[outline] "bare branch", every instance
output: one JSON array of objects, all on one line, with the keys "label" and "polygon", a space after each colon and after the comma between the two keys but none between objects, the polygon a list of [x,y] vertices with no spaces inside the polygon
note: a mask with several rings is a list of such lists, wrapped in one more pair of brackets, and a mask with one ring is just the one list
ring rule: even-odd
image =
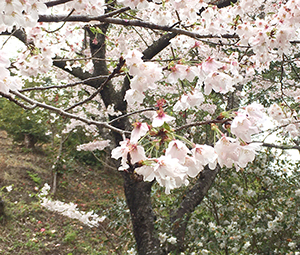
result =
[{"label": "bare branch", "polygon": [[57,113],[62,116],[64,116],[68,118],[75,119],[83,122],[89,125],[95,125],[99,127],[106,128],[107,128],[122,135],[126,133],[130,133],[110,125],[109,124],[105,122],[101,122],[88,119],[78,116],[79,115],[69,113],[59,108],[49,105],[39,102],[28,97],[24,95],[17,91],[9,91],[13,94],[17,96],[27,102],[31,104]]},{"label": "bare branch", "polygon": [[0,95],[5,98],[6,98],[10,101],[25,109],[31,110],[35,108],[36,108],[37,105],[35,104],[30,105],[32,106],[28,106],[17,100],[11,96],[0,91]]},{"label": "bare branch", "polygon": [[50,1],[45,3],[45,4],[48,8],[51,7],[62,4],[63,4],[74,0],[56,0],[54,1]]},{"label": "bare branch", "polygon": [[96,81],[94,80],[106,78],[109,76],[107,75],[98,75],[100,76],[93,77],[80,81],[73,83],[71,83],[63,85],[55,85],[44,87],[35,87],[27,88],[19,90],[19,92],[26,92],[36,90],[41,90],[39,91],[45,90],[57,88],[60,89],[70,87],[74,87],[74,86],[87,83],[91,81]]},{"label": "bare branch", "polygon": [[54,59],[53,61],[53,65],[63,70],[80,79],[83,80],[91,78],[92,75],[89,73],[83,71],[82,68],[78,67],[76,68],[72,68],[72,70],[65,68],[66,64],[67,61],[56,57],[54,62]]},{"label": "bare branch", "polygon": [[[45,29],[46,32],[49,33],[54,33],[60,30],[66,23],[66,21],[64,21],[62,25],[56,29],[51,31],[49,31]],[[73,8],[68,15],[67,18],[70,17],[75,10],[74,8]]]},{"label": "bare branch", "polygon": [[148,108],[147,108],[131,112],[118,117],[114,119],[109,122],[108,123],[110,124],[120,119],[125,118],[127,117],[135,114],[144,112],[149,111],[154,111],[159,109],[156,107],[150,107]]},{"label": "bare branch", "polygon": [[212,123],[216,124],[218,123],[223,124],[230,120],[231,119],[224,119],[218,120],[220,119],[214,119],[216,120],[211,120],[199,122],[196,122],[184,125],[179,127],[173,130],[176,132],[185,128],[188,128],[194,126],[199,126],[203,125],[214,124]]},{"label": "bare branch", "polygon": [[284,150],[295,149],[299,151],[300,151],[300,146],[294,145],[296,146],[288,145],[278,145],[267,143],[262,143],[262,146],[270,148],[275,148]]},{"label": "bare branch", "polygon": [[187,225],[191,214],[195,209],[202,201],[204,197],[213,183],[220,169],[218,164],[215,170],[211,170],[206,166],[202,172],[200,172],[199,176],[195,185],[189,190],[188,190],[181,203],[178,209],[172,213],[171,217],[171,221],[173,225],[173,234],[177,239],[177,243],[174,248],[178,251],[185,251],[184,242],[185,234]]},{"label": "bare branch", "polygon": [[24,30],[22,29],[15,29],[10,32],[6,31],[0,33],[0,35],[6,35],[11,36],[11,35],[17,38],[18,39],[26,45],[28,44],[27,40],[27,36]]}]

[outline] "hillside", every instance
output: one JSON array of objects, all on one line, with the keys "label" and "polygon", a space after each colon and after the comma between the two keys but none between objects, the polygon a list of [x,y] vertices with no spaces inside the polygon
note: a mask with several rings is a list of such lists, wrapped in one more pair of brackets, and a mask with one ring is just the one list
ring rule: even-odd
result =
[{"label": "hillside", "polygon": [[0,254],[21,254],[25,255],[40,254],[58,255],[85,254],[123,254],[122,249],[126,249],[126,244],[122,243],[122,234],[130,232],[125,228],[114,229],[114,214],[120,201],[124,204],[121,183],[117,174],[112,172],[113,170],[94,168],[77,163],[67,164],[65,171],[58,179],[57,191],[54,198],[67,203],[72,202],[76,203],[79,209],[87,212],[92,210],[100,216],[108,217],[100,226],[91,228],[78,221],[47,210],[40,205],[37,195],[45,183],[52,185],[51,161],[43,149],[32,151],[13,143],[4,131],[0,131],[0,194],[5,204],[5,215],[0,218]]}]

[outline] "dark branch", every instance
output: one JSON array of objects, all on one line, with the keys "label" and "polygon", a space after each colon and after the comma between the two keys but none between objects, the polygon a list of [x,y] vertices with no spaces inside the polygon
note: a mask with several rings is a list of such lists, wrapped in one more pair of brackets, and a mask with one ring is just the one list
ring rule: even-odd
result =
[{"label": "dark branch", "polygon": [[294,145],[296,146],[288,145],[278,145],[267,143],[262,143],[262,146],[270,148],[275,148],[285,150],[291,149],[295,149],[300,151],[300,146]]},{"label": "dark branch", "polygon": [[125,131],[110,125],[108,123],[104,122],[95,121],[90,119],[84,118],[75,114],[72,114],[65,111],[59,108],[34,100],[24,95],[17,91],[9,91],[13,94],[17,96],[32,105],[40,107],[44,109],[51,110],[49,111],[55,112],[60,115],[69,118],[79,120],[89,125],[95,125],[99,127],[105,127],[111,130],[120,134],[124,134],[127,132]]},{"label": "dark branch", "polygon": [[78,67],[79,68],[72,68],[72,70],[71,70],[65,68],[67,61],[65,60],[61,60],[60,62],[58,56],[57,58],[56,56],[55,61],[53,61],[53,65],[65,71],[78,78],[82,80],[86,80],[93,77],[92,76],[90,73],[86,72],[83,71],[82,68]]},{"label": "dark branch", "polygon": [[184,243],[185,233],[188,222],[191,214],[195,209],[202,201],[210,188],[220,170],[220,168],[218,164],[215,170],[211,170],[206,166],[199,176],[195,185],[187,193],[184,197],[179,207],[171,216],[171,221],[173,225],[173,235],[177,238],[177,242],[176,247],[172,247],[179,251],[185,251]]},{"label": "dark branch", "polygon": [[193,32],[182,29],[172,27],[168,26],[164,26],[139,20],[128,20],[115,18],[107,17],[107,14],[99,16],[95,16],[75,15],[67,18],[67,15],[40,15],[38,22],[60,22],[64,21],[77,22],[85,22],[96,21],[125,26],[134,26],[147,28],[151,29],[156,30],[171,32],[188,36],[194,38],[198,39],[211,38],[221,38],[230,39],[234,38],[239,39],[238,35],[234,34],[212,35],[214,34],[203,35]]},{"label": "dark branch", "polygon": [[38,105],[34,104],[30,106],[24,104],[18,100],[9,95],[4,93],[0,91],[0,95],[5,98],[6,98],[10,101],[23,108],[24,109],[31,110],[37,107],[37,106]]},{"label": "dark branch", "polygon": [[143,52],[143,60],[149,60],[151,59],[160,52],[164,49],[170,44],[170,40],[176,36],[178,34],[174,33],[169,33],[164,35],[145,50]]},{"label": "dark branch", "polygon": [[218,124],[223,124],[230,120],[231,119],[224,119],[218,120],[220,119],[214,119],[216,120],[211,120],[199,122],[196,122],[184,125],[179,127],[173,130],[176,132],[185,128],[191,127],[194,126],[198,126],[211,124],[215,123],[214,124],[220,123]]},{"label": "dark branch", "polygon": [[45,3],[45,4],[48,8],[51,7],[62,4],[63,4],[74,0],[56,0],[54,1],[50,1]]},{"label": "dark branch", "polygon": [[22,29],[15,29],[13,30],[12,31],[12,32],[5,31],[1,33],[0,34],[0,35],[4,35],[13,36],[20,40],[22,42],[26,45],[28,44],[27,40],[27,36],[24,30]]}]

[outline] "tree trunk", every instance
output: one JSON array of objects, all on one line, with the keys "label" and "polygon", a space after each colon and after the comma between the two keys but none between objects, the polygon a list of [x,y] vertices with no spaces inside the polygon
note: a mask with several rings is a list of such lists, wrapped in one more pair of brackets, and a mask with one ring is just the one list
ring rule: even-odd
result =
[{"label": "tree trunk", "polygon": [[130,178],[129,174],[125,173],[123,174],[124,180],[124,188],[127,204],[130,210],[132,223],[133,227],[133,231],[136,241],[138,253],[140,255],[163,255],[167,254],[165,253],[160,246],[160,242],[155,234],[154,228],[155,216],[152,209],[151,198],[151,188],[153,183],[145,182],[138,182]]},{"label": "tree trunk", "polygon": [[195,185],[186,193],[178,209],[172,213],[171,217],[171,221],[173,229],[173,236],[175,236],[177,240],[177,244],[170,246],[170,251],[176,252],[176,254],[181,254],[179,253],[185,251],[186,247],[185,241],[185,237],[187,225],[190,218],[191,214],[195,209],[203,200],[208,191],[213,183],[221,167],[217,166],[215,170],[211,170],[206,166],[204,170],[200,174]]}]

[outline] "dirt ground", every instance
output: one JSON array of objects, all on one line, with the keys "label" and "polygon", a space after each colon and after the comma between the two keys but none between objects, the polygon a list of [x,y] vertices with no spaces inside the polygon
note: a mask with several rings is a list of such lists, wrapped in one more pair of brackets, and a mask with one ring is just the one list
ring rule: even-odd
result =
[{"label": "dirt ground", "polygon": [[[117,231],[109,227],[107,221],[98,227],[91,228],[77,221],[42,208],[39,203],[38,193],[45,183],[52,185],[53,178],[51,157],[41,148],[34,150],[28,150],[18,144],[14,144],[5,131],[0,131],[0,193],[5,205],[5,215],[0,217],[0,254],[20,254],[24,255],[43,254],[55,255],[94,254],[123,254],[119,250],[121,246],[118,237],[120,230]],[[111,207],[116,200],[123,197],[121,182],[116,174],[105,168],[94,168],[78,163],[73,163],[66,166],[65,172],[59,175],[56,195],[51,197],[67,203],[72,202],[77,204],[79,209],[83,211],[93,211],[100,216]]]}]

